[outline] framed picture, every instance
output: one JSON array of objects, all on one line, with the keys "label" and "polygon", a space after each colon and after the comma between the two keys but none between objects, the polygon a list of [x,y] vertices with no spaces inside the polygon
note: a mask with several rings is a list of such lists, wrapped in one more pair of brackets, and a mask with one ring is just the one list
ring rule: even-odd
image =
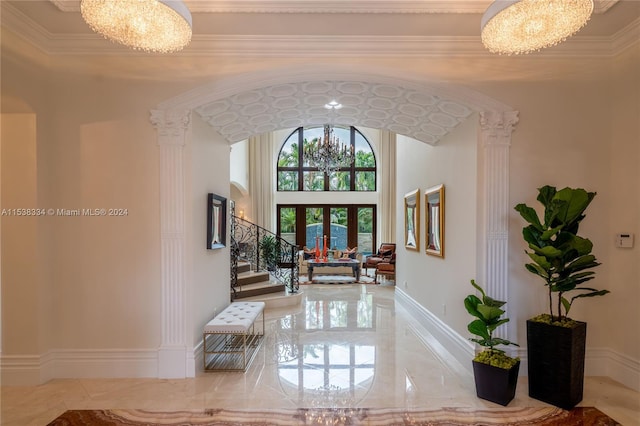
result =
[{"label": "framed picture", "polygon": [[409,250],[419,251],[420,247],[419,241],[420,229],[420,190],[417,189],[406,194],[404,198],[405,226],[405,248]]},{"label": "framed picture", "polygon": [[207,249],[217,249],[225,247],[226,243],[226,224],[227,216],[226,212],[227,206],[227,199],[218,195],[209,192],[208,197],[207,216],[208,220],[207,227]]},{"label": "framed picture", "polygon": [[444,238],[445,198],[444,185],[443,184],[425,190],[425,206],[426,210],[425,214],[426,228],[426,253],[435,256],[444,257]]}]

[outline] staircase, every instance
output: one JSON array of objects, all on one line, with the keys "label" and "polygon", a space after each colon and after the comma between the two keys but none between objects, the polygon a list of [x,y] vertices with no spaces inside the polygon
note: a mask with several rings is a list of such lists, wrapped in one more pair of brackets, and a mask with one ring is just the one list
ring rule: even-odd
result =
[{"label": "staircase", "polygon": [[231,214],[231,300],[253,298],[267,294],[294,294],[298,292],[299,286],[298,276],[299,272],[298,259],[298,247],[257,225]]},{"label": "staircase", "polygon": [[273,282],[271,281],[271,277],[268,271],[253,271],[252,268],[251,263],[244,261],[239,261],[237,269],[237,283],[234,298],[239,299],[272,293],[284,292],[286,287],[284,284],[277,281]]}]

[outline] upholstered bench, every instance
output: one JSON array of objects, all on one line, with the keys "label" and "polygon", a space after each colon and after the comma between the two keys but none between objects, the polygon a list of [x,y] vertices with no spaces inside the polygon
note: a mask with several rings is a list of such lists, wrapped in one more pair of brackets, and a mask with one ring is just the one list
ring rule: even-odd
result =
[{"label": "upholstered bench", "polygon": [[[233,302],[204,326],[203,337],[203,359],[205,371],[246,371],[256,355],[261,344],[265,329],[264,313],[265,303],[256,301],[254,302]],[[262,324],[261,329],[256,330],[255,324],[257,317],[262,317]]]}]

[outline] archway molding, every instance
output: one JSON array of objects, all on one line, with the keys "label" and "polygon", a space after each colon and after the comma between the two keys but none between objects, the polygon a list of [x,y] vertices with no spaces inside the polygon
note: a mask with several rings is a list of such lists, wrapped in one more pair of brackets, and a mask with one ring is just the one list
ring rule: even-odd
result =
[{"label": "archway molding", "polygon": [[[158,352],[158,377],[165,378],[193,377],[195,373],[195,356],[186,326],[189,322],[187,304],[188,285],[184,276],[190,260],[186,258],[185,236],[187,227],[185,183],[189,165],[183,154],[192,113],[212,103],[223,101],[231,102],[234,96],[279,85],[330,82],[361,82],[374,85],[382,85],[454,102],[479,113],[478,138],[478,211],[480,215],[478,231],[478,269],[476,277],[487,284],[487,290],[500,300],[508,300],[507,284],[509,193],[509,149],[513,130],[518,121],[518,112],[494,99],[465,87],[443,83],[426,83],[421,76],[378,68],[373,74],[368,66],[348,67],[323,65],[292,67],[255,72],[220,79],[196,88],[161,103],[151,113],[151,122],[157,128],[159,150],[160,172],[161,276],[162,294],[161,342]],[[253,135],[261,133],[255,125]]]}]

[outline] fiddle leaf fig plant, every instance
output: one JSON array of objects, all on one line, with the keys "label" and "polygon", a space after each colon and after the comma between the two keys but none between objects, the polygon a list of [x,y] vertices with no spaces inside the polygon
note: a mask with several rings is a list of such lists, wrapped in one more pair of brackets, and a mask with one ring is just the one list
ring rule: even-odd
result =
[{"label": "fiddle leaf fig plant", "polygon": [[[515,209],[529,225],[523,228],[523,236],[531,251],[525,251],[533,262],[525,264],[526,270],[542,278],[548,291],[550,322],[564,322],[570,320],[567,316],[574,301],[580,298],[606,295],[609,290],[599,290],[581,285],[595,278],[595,272],[590,269],[600,265],[592,253],[593,245],[590,240],[577,235],[580,223],[585,217],[584,212],[597,193],[578,188],[565,188],[558,191],[552,186],[545,186],[538,189],[539,193],[537,199],[544,207],[544,216],[542,221],[534,209],[522,203],[515,206]],[[557,295],[556,311],[554,316],[554,294]],[[569,298],[568,292],[578,292]]]},{"label": "fiddle leaf fig plant", "polygon": [[482,299],[473,294],[467,296],[464,300],[465,307],[469,314],[477,318],[467,325],[468,331],[480,338],[470,338],[470,340],[486,348],[486,349],[475,356],[475,361],[480,362],[502,368],[509,369],[518,362],[519,358],[512,358],[505,354],[504,350],[498,349],[495,346],[502,345],[512,345],[519,346],[518,344],[505,339],[493,336],[494,329],[510,321],[508,318],[501,318],[505,312],[501,307],[507,302],[496,300],[486,295],[482,287],[473,280],[471,280],[471,285],[481,293]]}]

